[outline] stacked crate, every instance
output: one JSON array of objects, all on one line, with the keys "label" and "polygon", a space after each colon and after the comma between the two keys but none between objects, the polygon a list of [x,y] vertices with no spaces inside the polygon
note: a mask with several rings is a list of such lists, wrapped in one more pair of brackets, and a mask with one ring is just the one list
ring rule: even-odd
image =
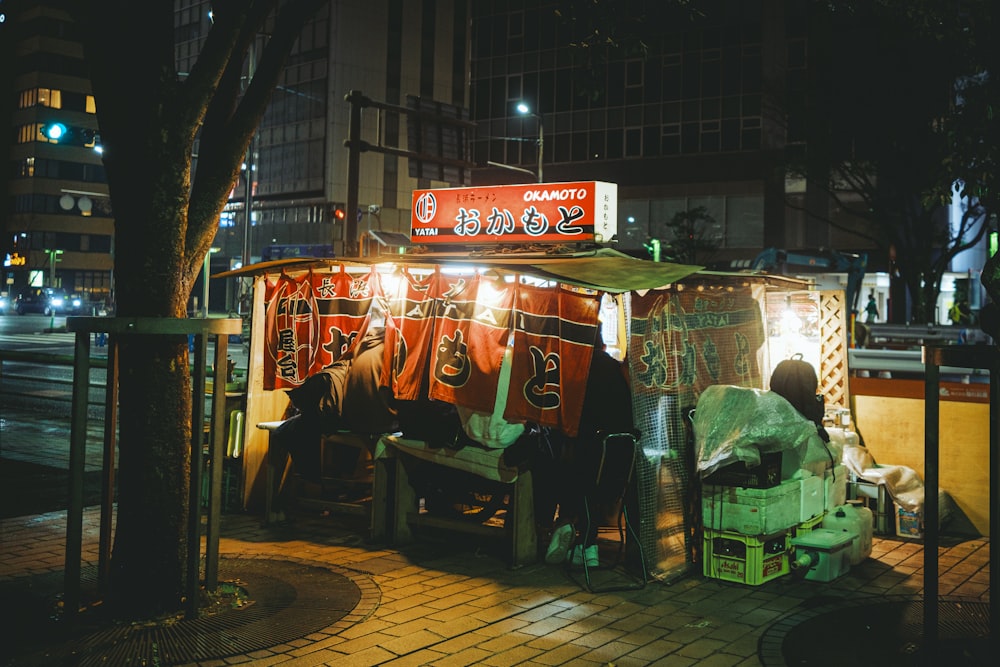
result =
[{"label": "stacked crate", "polygon": [[[753,485],[723,484],[704,484],[702,488],[703,558],[703,574],[709,577],[752,585],[759,585],[790,572],[790,540],[800,528],[810,530],[823,519],[825,494],[825,479],[816,475],[781,482],[780,475],[762,474],[759,470],[755,477],[734,480],[757,482]],[[715,475],[705,479],[713,481],[732,479],[736,472],[729,470],[725,476]],[[762,461],[761,468],[767,469]]]}]

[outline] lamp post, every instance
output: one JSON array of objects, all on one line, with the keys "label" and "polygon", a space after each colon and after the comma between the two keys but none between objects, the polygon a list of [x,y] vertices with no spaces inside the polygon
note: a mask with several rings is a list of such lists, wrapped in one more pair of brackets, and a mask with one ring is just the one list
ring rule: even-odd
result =
[{"label": "lamp post", "polygon": [[532,112],[528,104],[521,102],[517,106],[517,111],[523,115],[531,115],[537,119],[538,127],[538,150],[537,173],[537,179],[539,183],[543,182],[543,165],[544,143],[544,125],[542,116],[538,113]]},{"label": "lamp post", "polygon": [[[49,269],[50,273],[49,284],[50,289],[54,289],[56,286],[56,264],[63,253],[63,250],[59,249],[46,249],[45,251],[48,256],[49,262]],[[54,308],[50,307],[50,330],[54,329],[54,318],[55,312]]]}]

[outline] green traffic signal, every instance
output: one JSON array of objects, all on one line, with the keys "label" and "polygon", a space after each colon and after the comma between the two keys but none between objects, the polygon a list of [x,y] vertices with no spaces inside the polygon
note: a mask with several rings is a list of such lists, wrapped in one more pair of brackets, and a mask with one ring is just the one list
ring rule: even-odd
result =
[{"label": "green traffic signal", "polygon": [[43,123],[39,128],[39,134],[48,142],[74,146],[90,147],[100,151],[100,144],[97,130],[76,126],[68,126],[59,122]]},{"label": "green traffic signal", "polygon": [[41,134],[51,141],[57,142],[65,138],[68,132],[68,128],[62,123],[55,122],[42,125],[40,129]]}]

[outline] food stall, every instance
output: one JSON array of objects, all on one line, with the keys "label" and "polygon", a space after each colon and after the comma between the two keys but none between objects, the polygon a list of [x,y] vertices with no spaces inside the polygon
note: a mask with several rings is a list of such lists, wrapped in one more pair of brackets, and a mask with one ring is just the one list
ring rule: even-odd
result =
[{"label": "food stall", "polygon": [[[626,363],[641,454],[635,475],[641,521],[638,535],[652,576],[664,579],[684,573],[692,561],[697,509],[688,495],[692,471],[690,431],[684,417],[706,386],[722,384],[764,388],[771,363],[771,318],[786,317],[786,306],[802,301],[809,312],[793,333],[779,327],[781,334],[809,337],[819,356],[836,361],[836,355],[821,354],[824,339],[844,341],[843,307],[833,295],[811,293],[802,281],[763,274],[705,272],[698,267],[640,260],[606,247],[600,242],[613,237],[614,193],[602,184],[581,183],[415,191],[412,239],[421,246],[405,254],[355,258],[303,258],[265,262],[226,274],[252,278],[254,299],[249,357],[243,499],[245,508],[262,512],[266,494],[269,431],[254,426],[279,421],[287,413],[289,390],[334,363],[372,328],[384,328],[384,367],[380,385],[400,401],[441,401],[505,424],[533,423],[572,433],[579,416],[590,353],[598,330],[609,353]],[[474,237],[465,250],[456,250],[455,230],[470,238],[480,205],[499,226],[511,221],[508,236],[494,227],[495,245]],[[554,236],[517,237],[515,219],[567,221]],[[840,384],[826,388],[829,405],[846,407],[846,393]],[[386,522],[375,499],[372,530],[377,537]],[[451,222],[446,226],[427,225],[433,213]],[[843,368],[824,377],[847,377]]]}]

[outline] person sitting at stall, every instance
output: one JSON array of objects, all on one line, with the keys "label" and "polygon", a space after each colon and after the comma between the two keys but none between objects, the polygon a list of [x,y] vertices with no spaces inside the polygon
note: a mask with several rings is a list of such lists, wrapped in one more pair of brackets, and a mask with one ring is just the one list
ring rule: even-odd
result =
[{"label": "person sitting at stall", "polygon": [[633,432],[632,399],[623,364],[608,354],[598,332],[587,382],[581,419],[576,437],[565,438],[561,453],[549,473],[540,475],[535,487],[551,483],[558,506],[558,515],[545,557],[546,563],[555,564],[570,560],[571,564],[594,566],[598,565],[597,522],[591,522],[590,529],[586,534],[579,534],[584,517],[584,497],[594,489],[601,455],[601,440],[606,434]]},{"label": "person sitting at stall", "polygon": [[[272,432],[269,442],[269,463],[277,469],[270,521],[284,521],[294,502],[294,485],[288,483],[292,472],[307,481],[319,482],[323,475],[320,441],[322,437],[344,431],[372,437],[397,430],[397,410],[388,389],[380,386],[384,352],[384,328],[371,328],[348,354],[321,371],[311,375],[299,386],[287,391],[289,402],[282,424]],[[355,472],[361,451],[355,446],[337,443],[328,447],[331,453],[330,476],[349,479]]]}]

